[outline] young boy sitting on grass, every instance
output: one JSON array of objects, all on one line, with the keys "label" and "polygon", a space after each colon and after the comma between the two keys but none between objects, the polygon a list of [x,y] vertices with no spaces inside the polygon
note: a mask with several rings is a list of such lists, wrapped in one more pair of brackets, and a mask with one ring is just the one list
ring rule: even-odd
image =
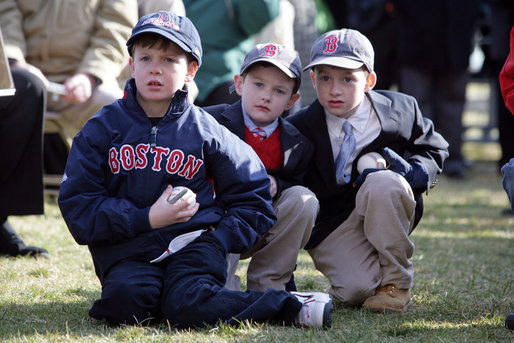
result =
[{"label": "young boy sitting on grass", "polygon": [[[105,107],[89,120],[73,141],[60,190],[59,205],[69,230],[78,243],[88,245],[103,292],[88,313],[95,319],[105,319],[112,324],[137,324],[166,319],[172,326],[181,328],[210,326],[218,323],[237,324],[244,320],[316,327],[330,326],[332,303],[327,293],[292,293],[276,290],[239,292],[225,289],[228,253],[242,253],[253,247],[256,241],[273,226],[276,220],[271,203],[268,176],[259,159],[252,149],[215,121],[209,114],[190,103],[184,85],[193,79],[201,63],[202,52],[200,38],[196,29],[189,19],[169,12],[158,12],[141,17],[127,43],[130,54],[131,79],[127,81],[124,98]],[[187,186],[195,195],[173,203],[168,202],[176,186]]]},{"label": "young boy sitting on grass", "polygon": [[[349,29],[329,31],[319,37],[312,46],[310,63],[304,70],[310,69],[312,82],[318,97],[312,104],[287,118],[314,144],[314,157],[305,177],[305,185],[315,193],[320,203],[320,211],[311,237],[306,247],[316,266],[329,280],[331,285],[330,293],[339,300],[378,312],[400,312],[412,306],[410,289],[413,281],[413,266],[410,260],[415,246],[408,236],[421,218],[423,206],[422,195],[434,184],[448,154],[448,144],[434,129],[432,122],[423,117],[414,98],[397,92],[372,90],[377,77],[373,69],[374,55],[373,47],[367,38],[357,31]],[[370,152],[380,152],[388,163],[388,169],[368,168],[359,176],[356,167],[361,156]]]},{"label": "young boy sitting on grass", "polygon": [[[295,285],[291,279],[295,268],[299,250],[303,248],[309,239],[319,207],[317,199],[311,191],[301,185],[313,151],[312,144],[292,125],[280,116],[291,108],[300,96],[297,92],[300,85],[302,69],[301,62],[297,52],[282,45],[268,43],[255,46],[245,57],[239,74],[234,77],[236,91],[242,99],[231,105],[224,104],[203,108],[254,149],[265,166],[270,180],[270,191],[273,198],[273,207],[277,216],[277,222],[267,233],[262,236],[254,247],[240,257],[242,259],[251,257],[247,272],[247,288],[263,291],[269,288],[295,290]],[[232,256],[227,281],[227,288],[239,289],[239,279],[234,273],[240,256]]]}]

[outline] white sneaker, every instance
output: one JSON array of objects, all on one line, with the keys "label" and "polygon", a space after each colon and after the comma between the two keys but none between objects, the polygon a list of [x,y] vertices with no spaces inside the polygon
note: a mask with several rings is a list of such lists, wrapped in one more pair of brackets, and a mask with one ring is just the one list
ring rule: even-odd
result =
[{"label": "white sneaker", "polygon": [[333,305],[332,296],[326,293],[316,292],[289,292],[299,300],[303,305],[295,320],[295,324],[309,328],[330,328],[332,324],[332,319]]}]

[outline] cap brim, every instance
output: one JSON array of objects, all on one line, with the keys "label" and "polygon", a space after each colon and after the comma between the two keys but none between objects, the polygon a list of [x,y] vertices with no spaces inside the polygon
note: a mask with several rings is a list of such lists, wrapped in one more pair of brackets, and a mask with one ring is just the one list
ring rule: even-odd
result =
[{"label": "cap brim", "polygon": [[285,73],[288,77],[293,78],[299,78],[302,76],[300,75],[294,75],[289,68],[288,68],[274,60],[269,58],[260,58],[253,61],[240,71],[240,74],[242,74],[252,65],[258,62],[266,62],[271,64],[275,66]]},{"label": "cap brim", "polygon": [[303,69],[303,72],[317,65],[328,65],[342,68],[351,69],[357,69],[363,66],[364,64],[363,62],[343,57],[325,57],[316,60],[312,62]]},{"label": "cap brim", "polygon": [[189,53],[192,53],[192,51],[190,47],[189,47],[180,40],[175,36],[168,33],[158,28],[153,27],[149,27],[142,30],[131,36],[126,45],[130,46],[135,38],[141,34],[146,33],[155,33],[160,35],[168,39],[179,46],[180,48]]}]

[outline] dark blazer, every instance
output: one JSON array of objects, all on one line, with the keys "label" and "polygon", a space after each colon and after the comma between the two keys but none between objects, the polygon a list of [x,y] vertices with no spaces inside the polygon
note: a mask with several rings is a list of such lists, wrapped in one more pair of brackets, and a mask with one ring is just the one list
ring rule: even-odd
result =
[{"label": "dark blazer", "polygon": [[[423,211],[422,194],[435,184],[437,176],[442,170],[443,161],[448,157],[448,144],[441,135],[435,132],[433,124],[430,120],[423,118],[416,101],[413,97],[401,93],[388,91],[372,91],[367,94],[378,116],[382,129],[378,137],[360,152],[356,159],[366,153],[374,151],[381,153],[384,147],[389,147],[407,160],[415,160],[421,162],[429,173],[427,186],[420,189],[413,189],[417,201],[415,226],[421,217]],[[341,186],[337,184],[335,174],[335,167],[331,145],[325,118],[325,112],[319,101],[315,100],[310,106],[303,108],[286,119],[294,125],[314,144],[314,156],[305,177],[305,185],[315,193],[320,203],[320,211],[311,238],[306,247],[313,248],[318,244],[346,219],[355,207],[355,198],[357,191],[354,181],[358,175],[355,162],[352,171],[352,182],[346,185]]]},{"label": "dark blazer", "polygon": [[[267,170],[269,175],[275,176],[277,183],[277,193],[274,198],[279,198],[282,191],[294,185],[299,185],[303,184],[305,174],[313,153],[313,146],[293,125],[279,117],[279,125],[281,130],[281,134],[280,138],[283,155],[283,166],[277,169]],[[221,104],[203,108],[209,113],[221,124],[226,127],[244,141],[245,135],[245,128],[241,100],[233,104]]]}]

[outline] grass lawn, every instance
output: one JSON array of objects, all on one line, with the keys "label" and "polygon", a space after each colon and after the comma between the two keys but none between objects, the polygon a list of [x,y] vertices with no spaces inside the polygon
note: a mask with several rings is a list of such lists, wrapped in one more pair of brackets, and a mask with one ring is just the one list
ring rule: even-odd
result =
[{"label": "grass lawn", "polygon": [[[514,342],[514,333],[504,328],[505,316],[514,309],[514,217],[501,216],[501,211],[509,205],[493,161],[475,161],[466,180],[451,180],[443,177],[425,199],[426,209],[423,219],[412,235],[417,248],[414,255],[415,277],[413,291],[414,309],[404,314],[394,315],[373,314],[336,303],[333,328],[329,330],[312,330],[251,323],[244,323],[240,328],[222,327],[197,331],[178,331],[165,325],[149,326],[110,327],[87,317],[87,312],[92,304],[101,294],[87,247],[76,245],[68,232],[53,198],[47,197],[45,216],[12,217],[11,222],[29,244],[43,246],[51,252],[51,258],[47,260],[1,257],[0,269],[0,341],[7,342],[276,342]],[[327,290],[329,285],[324,277],[315,270],[308,254],[302,250],[295,276],[299,290]],[[467,155],[479,152],[479,148],[470,146]],[[240,271],[243,281],[246,264],[241,264]]]}]

